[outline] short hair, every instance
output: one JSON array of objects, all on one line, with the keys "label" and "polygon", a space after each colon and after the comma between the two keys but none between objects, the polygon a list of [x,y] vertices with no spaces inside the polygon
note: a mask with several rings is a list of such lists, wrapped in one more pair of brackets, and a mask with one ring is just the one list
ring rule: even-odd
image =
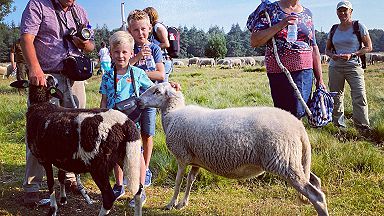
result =
[{"label": "short hair", "polygon": [[104,41],[101,42],[101,47],[105,47],[106,45]]},{"label": "short hair", "polygon": [[158,21],[159,17],[158,13],[156,9],[152,7],[148,7],[142,10],[147,13],[150,19],[151,24],[153,25]]},{"label": "short hair", "polygon": [[128,45],[133,51],[134,45],[134,40],[130,33],[126,31],[117,31],[117,32],[110,36],[109,41],[110,45],[112,49],[117,46],[122,45]]},{"label": "short hair", "polygon": [[129,27],[131,21],[133,20],[138,21],[143,20],[147,21],[148,25],[151,26],[150,19],[147,13],[141,10],[136,10],[138,9],[131,11],[128,16],[127,21]]}]

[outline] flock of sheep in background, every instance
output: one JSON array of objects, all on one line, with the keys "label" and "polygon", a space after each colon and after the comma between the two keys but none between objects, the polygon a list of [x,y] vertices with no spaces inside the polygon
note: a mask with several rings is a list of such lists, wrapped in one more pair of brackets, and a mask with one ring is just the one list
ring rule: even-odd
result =
[{"label": "flock of sheep in background", "polygon": [[264,56],[257,56],[255,57],[227,57],[223,59],[220,59],[216,60],[212,58],[193,57],[188,59],[174,59],[173,64],[174,66],[179,67],[188,66],[188,67],[193,65],[201,67],[203,66],[205,67],[209,66],[211,67],[215,67],[217,66],[221,68],[241,68],[245,66],[264,66]]},{"label": "flock of sheep in background", "polygon": [[[208,66],[213,67],[228,68],[232,69],[233,68],[240,68],[248,66],[257,66],[261,67],[265,65],[265,61],[264,56],[256,56],[254,57],[227,57],[223,59],[216,60],[212,58],[194,57],[187,59],[174,59],[173,64],[175,67],[192,66],[194,65],[200,67],[204,66],[204,67]],[[378,62],[384,62],[384,54],[376,53],[366,53],[367,64],[372,65]],[[329,62],[330,58],[326,55],[322,54],[321,57],[321,63],[326,64]]]}]

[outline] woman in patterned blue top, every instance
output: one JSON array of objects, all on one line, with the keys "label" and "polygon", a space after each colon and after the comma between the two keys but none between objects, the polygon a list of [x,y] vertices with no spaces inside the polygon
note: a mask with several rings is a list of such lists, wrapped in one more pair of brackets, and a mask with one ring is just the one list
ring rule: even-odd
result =
[{"label": "woman in patterned blue top", "polygon": [[[311,94],[313,75],[316,79],[316,86],[322,85],[325,88],[322,77],[322,73],[319,50],[316,42],[312,16],[311,11],[300,4],[298,0],[282,0],[271,3],[264,3],[249,16],[247,24],[248,29],[252,32],[251,37],[251,47],[258,47],[266,44],[265,61],[270,83],[271,93],[274,102],[274,106],[289,111],[298,118],[300,118],[305,115],[305,110],[303,106],[295,96],[294,91],[287,78],[279,66],[273,53],[273,47],[271,39],[273,36],[276,41],[278,54],[283,65],[288,69],[304,100],[307,102]],[[296,41],[292,42],[287,42],[287,36],[288,26],[293,24],[297,22],[298,32]],[[264,11],[259,8],[264,6],[270,17],[272,26],[270,27]]]}]

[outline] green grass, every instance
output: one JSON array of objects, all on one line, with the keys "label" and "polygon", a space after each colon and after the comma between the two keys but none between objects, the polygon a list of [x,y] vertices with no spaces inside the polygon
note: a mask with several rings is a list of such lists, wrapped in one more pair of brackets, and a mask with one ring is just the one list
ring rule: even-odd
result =
[{"label": "green grass", "polygon": [[[384,64],[368,67],[365,75],[368,100],[370,110],[369,115],[374,132],[368,137],[361,136],[353,126],[351,118],[352,109],[348,86],[346,84],[345,107],[348,129],[341,132],[331,124],[321,129],[310,128],[305,119],[304,122],[312,144],[312,171],[322,179],[322,186],[327,198],[330,215],[384,215],[384,159],[383,155],[384,131]],[[212,174],[202,169],[195,183],[190,198],[189,206],[182,210],[163,211],[162,209],[171,198],[177,167],[176,161],[166,148],[165,136],[162,130],[160,118],[157,118],[156,134],[154,138],[155,145],[150,166],[154,174],[154,185],[147,189],[148,200],[144,209],[144,215],[316,215],[313,205],[303,205],[298,200],[296,191],[281,179],[271,174],[265,174],[257,178],[246,180],[230,180]],[[272,106],[267,75],[262,68],[231,69],[184,67],[175,69],[170,79],[181,83],[187,104],[194,104],[214,108],[221,108],[243,106]],[[21,187],[25,166],[25,146],[24,142],[26,98],[17,94],[17,91],[8,87],[10,80],[0,80],[0,215],[41,215],[47,212],[47,208],[26,208],[21,205],[23,193]],[[101,201],[90,207],[85,205],[81,198],[71,197],[67,206],[60,209],[60,215],[74,214],[79,215],[94,215],[98,213]],[[100,100],[99,88],[100,76],[93,76],[87,83],[87,107],[98,107]],[[116,202],[111,214],[116,215],[133,214],[127,206],[127,198]],[[90,190],[92,198],[100,200],[100,193],[88,174],[82,176],[83,180]],[[327,68],[324,67],[324,77],[327,83]],[[77,209],[83,209],[80,213]]]}]

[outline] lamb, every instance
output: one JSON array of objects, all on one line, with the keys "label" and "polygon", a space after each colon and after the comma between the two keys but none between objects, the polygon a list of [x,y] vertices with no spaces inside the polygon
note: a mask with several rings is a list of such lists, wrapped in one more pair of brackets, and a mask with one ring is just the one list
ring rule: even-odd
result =
[{"label": "lamb", "polygon": [[59,107],[48,102],[52,96],[62,99],[62,92],[55,87],[57,82],[54,77],[49,75],[47,79],[47,86],[41,87],[29,85],[27,81],[14,81],[11,86],[19,88],[29,86],[29,105],[26,115],[26,141],[32,153],[42,165],[46,171],[48,187],[50,195],[50,209],[48,215],[56,215],[57,209],[54,187],[52,164],[60,169],[59,173],[61,204],[66,204],[66,198],[64,180],[64,170],[78,174],[89,172],[101,192],[103,201],[99,216],[108,214],[113,205],[115,198],[109,180],[109,174],[116,162],[122,167],[128,180],[127,188],[130,192],[135,193],[135,215],[141,215],[141,205],[140,201],[141,187],[139,180],[140,172],[140,160],[141,142],[140,133],[133,122],[124,114],[116,110],[108,109],[72,109]]},{"label": "lamb", "polygon": [[[328,215],[326,200],[325,196],[320,187],[320,179],[310,171],[311,159],[311,148],[305,128],[299,120],[289,113],[280,109],[271,107],[248,107],[221,109],[215,110],[192,105],[185,106],[183,94],[173,89],[169,84],[164,83],[153,86],[140,96],[140,102],[142,107],[160,107],[162,118],[162,124],[166,137],[167,146],[176,158],[178,165],[174,194],[166,209],[176,208],[180,209],[187,205],[191,188],[200,167],[221,176],[236,179],[252,177],[259,175],[266,171],[276,174],[285,179],[301,194],[309,199],[319,215]],[[188,165],[192,166],[188,175],[184,198],[176,205],[183,175]]]}]

